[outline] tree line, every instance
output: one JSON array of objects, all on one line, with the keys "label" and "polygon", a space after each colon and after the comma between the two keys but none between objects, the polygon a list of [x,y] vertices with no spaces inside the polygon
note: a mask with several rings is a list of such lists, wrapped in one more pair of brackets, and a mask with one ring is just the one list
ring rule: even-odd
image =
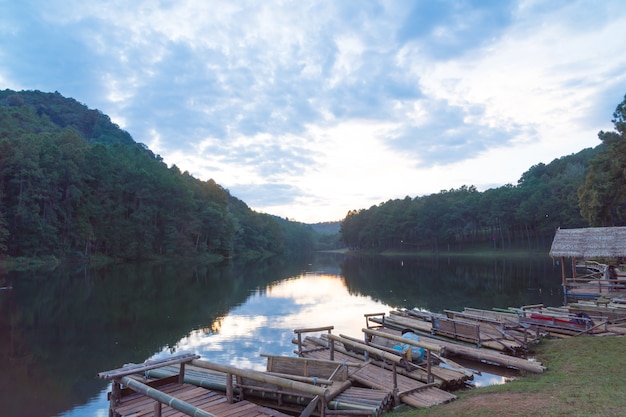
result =
[{"label": "tree line", "polygon": [[613,115],[614,132],[599,132],[601,143],[594,148],[585,149],[575,154],[559,158],[546,165],[542,163],[533,166],[523,174],[516,185],[510,184],[480,192],[472,185],[420,197],[390,200],[366,209],[350,211],[341,223],[341,239],[350,247],[363,250],[376,250],[420,248],[434,251],[471,244],[482,243],[495,248],[543,248],[550,243],[557,228],[572,228],[592,226],[626,226],[626,96]]},{"label": "tree line", "polygon": [[36,257],[45,255],[66,256],[86,256],[97,254],[123,259],[144,259],[160,256],[218,255],[228,257],[236,255],[263,256],[274,254],[303,254],[313,251],[314,233],[310,226],[254,211],[213,180],[202,181],[174,166],[170,167],[144,145],[136,142],[105,115],[59,93],[0,90],[0,255]]}]

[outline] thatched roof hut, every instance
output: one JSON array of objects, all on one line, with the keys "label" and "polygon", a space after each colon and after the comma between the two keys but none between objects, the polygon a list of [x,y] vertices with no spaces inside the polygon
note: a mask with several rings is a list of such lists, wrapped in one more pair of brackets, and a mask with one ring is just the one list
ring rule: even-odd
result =
[{"label": "thatched roof hut", "polygon": [[566,257],[587,259],[594,258],[615,258],[622,257],[626,258],[626,227],[596,227],[594,228],[566,229],[558,229],[555,236],[549,253],[551,257]]}]

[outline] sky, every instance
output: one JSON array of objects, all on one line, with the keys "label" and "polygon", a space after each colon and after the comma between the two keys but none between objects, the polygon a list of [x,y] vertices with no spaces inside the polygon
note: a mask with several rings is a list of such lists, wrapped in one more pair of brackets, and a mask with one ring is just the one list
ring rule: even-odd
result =
[{"label": "sky", "polygon": [[471,184],[481,191],[516,182],[530,167],[598,145],[597,132],[612,130],[611,115],[626,93],[626,10],[623,0],[491,0],[359,0],[265,0],[261,1],[167,0],[0,0],[0,85],[1,89],[55,91],[105,113],[139,143],[144,143],[166,162],[203,180],[212,179],[257,211],[308,223],[342,220],[350,210],[364,209],[391,199],[422,196]]}]

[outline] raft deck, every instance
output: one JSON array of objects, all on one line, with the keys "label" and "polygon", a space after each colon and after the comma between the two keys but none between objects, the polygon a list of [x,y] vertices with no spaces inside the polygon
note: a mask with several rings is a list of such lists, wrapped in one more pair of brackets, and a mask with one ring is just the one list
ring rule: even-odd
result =
[{"label": "raft deck", "polygon": [[298,344],[298,356],[334,362],[338,364],[346,362],[354,362],[355,358],[349,355],[342,345],[350,345],[358,349],[367,349],[372,355],[383,358],[382,366],[376,365],[370,361],[362,361],[357,369],[350,369],[348,379],[353,382],[373,389],[384,390],[394,397],[396,404],[403,403],[416,408],[423,408],[445,403],[455,400],[456,396],[437,387],[435,383],[425,383],[401,374],[397,371],[402,361],[399,356],[371,347],[360,345],[348,339],[344,336],[323,335],[328,339],[340,342],[328,344],[320,338],[309,336],[302,338],[302,334],[314,329],[296,329],[299,338],[293,342]]},{"label": "raft deck", "polygon": [[[229,403],[225,395],[221,393],[203,388],[190,384],[179,384],[176,376],[159,382],[169,382],[157,387],[159,391],[179,400],[184,401],[198,410],[196,415],[201,416],[200,410],[212,416],[219,417],[230,417],[234,416],[251,417],[289,417],[289,415],[245,400],[233,403]],[[157,416],[180,417],[190,415],[166,405],[158,406],[158,402],[141,394],[131,391],[125,391],[120,400],[111,411],[113,415],[128,416],[157,417]]]}]

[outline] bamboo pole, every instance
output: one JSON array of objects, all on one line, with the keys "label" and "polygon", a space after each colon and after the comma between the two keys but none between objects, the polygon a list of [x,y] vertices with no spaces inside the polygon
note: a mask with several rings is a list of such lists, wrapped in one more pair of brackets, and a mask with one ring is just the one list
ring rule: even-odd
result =
[{"label": "bamboo pole", "polygon": [[503,366],[507,366],[534,373],[542,373],[546,368],[540,364],[523,359],[508,356],[500,354],[485,352],[479,349],[470,348],[458,345],[460,346],[449,346],[446,351],[447,353],[460,355],[474,360],[490,362]]},{"label": "bamboo pole", "polygon": [[366,334],[379,337],[388,339],[393,341],[410,345],[423,348],[428,351],[435,352],[440,354],[444,353],[445,349],[443,346],[438,345],[420,341],[416,341],[403,338],[402,337],[383,332],[365,328],[361,330]]},{"label": "bamboo pole", "polygon": [[266,374],[296,381],[310,384],[315,385],[329,385],[333,383],[333,381],[329,379],[326,379],[314,377],[306,377],[302,376],[283,373],[273,372],[267,371]]},{"label": "bamboo pole", "polygon": [[169,405],[170,407],[189,415],[200,417],[216,417],[215,415],[205,411],[190,404],[158,390],[131,378],[128,376],[119,377],[119,382],[139,393],[140,393],[161,403]]},{"label": "bamboo pole", "polygon": [[308,328],[304,328],[294,329],[294,333],[308,333],[313,332],[326,331],[330,333],[330,331],[334,329],[334,326],[322,326],[324,327]]},{"label": "bamboo pole", "polygon": [[196,359],[191,362],[192,365],[238,376],[248,378],[255,381],[272,384],[285,388],[314,395],[319,395],[325,399],[329,392],[328,389],[288,379],[266,374],[267,373],[250,370],[244,370],[229,366]]},{"label": "bamboo pole", "polygon": [[[288,359],[295,362],[299,361],[304,362],[317,363],[322,364],[337,365],[337,361],[326,360],[322,359],[317,359],[305,357],[285,357]],[[361,365],[360,363],[352,362],[341,363],[343,366],[352,367],[360,367]],[[261,353],[259,356],[269,358],[285,358],[284,356],[278,355],[274,355]]]},{"label": "bamboo pole", "polygon": [[158,368],[170,365],[187,363],[194,359],[200,358],[200,356],[195,354],[185,354],[177,356],[163,359],[147,361],[140,364],[132,364],[118,369],[102,372],[98,374],[98,377],[104,379],[112,379],[143,372],[149,370]]},{"label": "bamboo pole", "polygon": [[329,333],[328,338],[331,340],[339,342],[365,351],[387,360],[392,363],[400,364],[402,360],[400,356],[390,353],[384,351],[380,349],[369,346],[359,342],[355,342],[349,339],[342,336],[337,336]]}]

